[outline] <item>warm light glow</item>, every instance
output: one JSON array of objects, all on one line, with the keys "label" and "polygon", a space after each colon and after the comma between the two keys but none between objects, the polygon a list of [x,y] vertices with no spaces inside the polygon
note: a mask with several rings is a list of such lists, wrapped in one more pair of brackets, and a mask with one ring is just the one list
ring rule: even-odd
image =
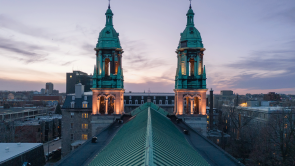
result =
[{"label": "warm light glow", "polygon": [[239,105],[242,107],[247,107],[247,103],[243,103]]},{"label": "warm light glow", "polygon": [[87,140],[88,139],[88,135],[86,134],[82,134],[82,140]]}]

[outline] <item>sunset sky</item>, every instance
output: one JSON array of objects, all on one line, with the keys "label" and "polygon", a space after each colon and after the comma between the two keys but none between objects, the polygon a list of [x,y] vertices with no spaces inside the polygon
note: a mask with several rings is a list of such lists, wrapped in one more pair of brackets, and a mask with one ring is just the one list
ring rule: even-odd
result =
[{"label": "sunset sky", "polygon": [[[204,59],[207,75],[207,87],[214,89],[217,94],[221,90],[230,89],[239,94],[254,93],[266,93],[272,91],[279,93],[295,94],[295,0],[290,0],[192,0],[192,8],[195,13],[195,26],[200,32],[206,49]],[[65,92],[66,73],[76,69],[92,74],[95,63],[95,47],[99,33],[105,25],[105,14],[108,4],[108,0],[65,0],[61,1],[55,0],[36,0],[14,1],[0,0],[0,90],[38,90],[44,88],[46,82],[53,82],[55,89]],[[126,91],[144,91],[149,89],[153,92],[173,92],[177,58],[175,52],[180,38],[180,34],[186,27],[186,14],[189,7],[189,0],[111,0],[111,8],[114,14],[114,27],[119,34],[121,45],[124,50],[123,59],[124,83]]]}]

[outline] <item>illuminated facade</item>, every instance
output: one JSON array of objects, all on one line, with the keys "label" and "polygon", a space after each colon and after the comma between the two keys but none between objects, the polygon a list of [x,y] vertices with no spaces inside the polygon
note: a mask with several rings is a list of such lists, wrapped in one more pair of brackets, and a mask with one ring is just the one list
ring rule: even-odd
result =
[{"label": "illuminated facade", "polygon": [[123,101],[124,89],[123,82],[124,80],[122,66],[122,55],[123,51],[120,44],[119,37],[119,33],[117,33],[113,26],[113,15],[112,11],[109,6],[106,13],[106,25],[102,30],[99,35],[98,42],[95,49],[96,53],[96,64],[94,68],[93,81],[93,88],[91,88],[93,93],[92,106],[92,114],[122,114],[124,111],[124,105]]},{"label": "illuminated facade", "polygon": [[187,24],[185,29],[181,35],[177,51],[176,50],[178,60],[176,73],[175,80],[175,99],[174,112],[176,115],[193,114],[199,114],[206,115],[206,76],[205,65],[203,65],[203,60],[205,48],[203,46],[201,35],[194,25],[194,13],[190,5],[190,7],[186,15],[187,17]]}]

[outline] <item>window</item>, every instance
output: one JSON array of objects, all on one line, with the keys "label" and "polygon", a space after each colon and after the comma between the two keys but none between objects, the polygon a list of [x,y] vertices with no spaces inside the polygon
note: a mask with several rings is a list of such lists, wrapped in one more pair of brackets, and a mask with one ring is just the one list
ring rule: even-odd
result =
[{"label": "window", "polygon": [[89,105],[85,103],[84,105],[83,103],[83,108],[87,108],[87,105]]},{"label": "window", "polygon": [[168,96],[166,96],[166,100],[168,100]]},{"label": "window", "polygon": [[71,125],[71,129],[73,129],[74,124],[72,122]]},{"label": "window", "polygon": [[132,96],[129,96],[130,101],[132,98]]},{"label": "window", "polygon": [[218,138],[216,142],[217,142],[218,145],[219,143],[219,139]]},{"label": "window", "polygon": [[138,104],[138,100],[135,100],[135,104]]},{"label": "window", "polygon": [[181,65],[182,75],[186,75],[186,71],[185,62],[182,62]]},{"label": "window", "polygon": [[144,104],[144,100],[141,100],[141,104]]},{"label": "window", "polygon": [[88,124],[82,124],[82,129],[88,129]]},{"label": "window", "polygon": [[71,135],[71,140],[75,139],[74,138],[74,135],[72,133]]},{"label": "window", "polygon": [[87,140],[88,139],[88,135],[86,134],[82,134],[82,140]]},{"label": "window", "polygon": [[168,100],[165,100],[165,104],[168,105]]},{"label": "window", "polygon": [[75,106],[75,102],[71,102],[71,108],[74,108]]},{"label": "window", "polygon": [[71,118],[73,118],[74,114],[75,113],[71,112]]},{"label": "window", "polygon": [[72,75],[70,75],[70,78],[72,78]]},{"label": "window", "polygon": [[84,100],[87,100],[87,96],[84,96]]},{"label": "window", "polygon": [[124,100],[124,104],[126,104],[126,100]]},{"label": "window", "polygon": [[156,99],[156,96],[154,96],[154,99]]},{"label": "window", "polygon": [[174,104],[174,100],[172,100],[172,104]]},{"label": "window", "polygon": [[159,100],[159,104],[162,105],[162,100]]},{"label": "window", "polygon": [[142,99],[143,101],[144,97],[143,95],[141,99]]},{"label": "window", "polygon": [[156,100],[153,100],[153,104],[156,104]]},{"label": "window", "polygon": [[129,100],[129,104],[132,104],[132,100]]},{"label": "window", "polygon": [[82,118],[88,118],[88,113],[82,113]]},{"label": "window", "polygon": [[75,96],[72,96],[72,100],[75,100]]}]

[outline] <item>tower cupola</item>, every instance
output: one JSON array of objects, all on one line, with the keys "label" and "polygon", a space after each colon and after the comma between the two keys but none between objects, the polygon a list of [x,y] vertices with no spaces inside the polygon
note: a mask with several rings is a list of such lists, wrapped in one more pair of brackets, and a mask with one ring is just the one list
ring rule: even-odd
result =
[{"label": "tower cupola", "polygon": [[195,28],[194,23],[194,14],[195,16],[190,4],[190,7],[186,15],[187,17],[187,22],[185,30],[180,34],[181,36],[178,48],[193,47],[199,48],[203,48],[203,45],[201,36],[199,31]]},{"label": "tower cupola", "polygon": [[96,46],[97,49],[108,48],[121,48],[120,42],[119,39],[119,33],[117,33],[113,26],[113,14],[114,16],[109,4],[109,6],[105,14],[106,16],[106,22],[105,26],[102,30],[99,35],[98,42]]}]

